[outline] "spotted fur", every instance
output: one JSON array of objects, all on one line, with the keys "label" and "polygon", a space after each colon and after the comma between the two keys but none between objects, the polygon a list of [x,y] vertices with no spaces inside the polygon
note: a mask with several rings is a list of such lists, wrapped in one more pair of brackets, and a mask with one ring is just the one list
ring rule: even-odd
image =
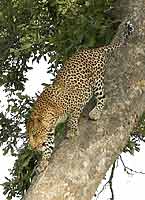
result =
[{"label": "spotted fur", "polygon": [[49,159],[52,153],[54,148],[55,130],[56,125],[61,121],[67,120],[67,133],[68,137],[72,137],[77,134],[79,134],[78,125],[78,121],[81,113],[84,107],[94,94],[98,102],[96,106],[90,114],[90,118],[95,118],[94,112],[102,113],[101,112],[104,106],[104,76],[105,66],[108,57],[113,50],[123,45],[126,41],[133,30],[133,26],[129,23],[125,25],[127,26],[127,31],[124,36],[122,42],[117,44],[113,44],[103,47],[99,48],[83,49],[78,51],[65,62],[63,67],[59,71],[56,78],[53,83],[53,84],[44,89],[44,90],[41,94],[36,101],[31,115],[27,123],[27,131],[29,142],[33,148],[42,151],[44,159]]}]

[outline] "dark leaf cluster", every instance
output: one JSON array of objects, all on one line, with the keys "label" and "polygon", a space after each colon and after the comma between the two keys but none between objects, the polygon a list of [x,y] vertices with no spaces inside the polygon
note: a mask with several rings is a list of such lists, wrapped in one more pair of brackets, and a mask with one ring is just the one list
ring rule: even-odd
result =
[{"label": "dark leaf cluster", "polygon": [[62,61],[64,60],[78,48],[99,46],[110,40],[115,31],[115,27],[117,24],[116,20],[107,15],[105,11],[109,9],[112,4],[113,0],[84,0],[68,1],[60,0],[62,1],[52,0],[46,1],[30,0],[1,0],[0,3],[0,64],[0,86],[4,86],[4,91],[8,93],[9,97],[8,98],[6,113],[1,112],[0,119],[0,123],[2,126],[0,129],[0,145],[6,144],[5,153],[16,145],[19,139],[25,137],[24,131],[22,131],[22,126],[24,126],[25,119],[27,119],[27,113],[32,104],[33,100],[27,96],[22,94],[25,88],[25,84],[27,80],[26,73],[33,68],[27,65],[31,57],[33,62],[35,61],[39,62],[42,57],[50,64],[48,68],[48,73],[53,73],[55,77],[58,68],[62,65]]},{"label": "dark leaf cluster", "polygon": [[11,200],[14,197],[22,197],[29,187],[31,183],[33,178],[36,174],[36,170],[35,169],[41,156],[38,152],[33,152],[29,146],[26,146],[20,150],[19,151],[17,159],[15,162],[13,169],[10,172],[11,178],[9,178],[5,177],[6,180],[2,185],[4,189],[4,193],[6,196],[7,200]]},{"label": "dark leaf cluster", "polygon": [[141,142],[145,142],[145,113],[143,113],[143,114],[140,118],[138,124],[134,129],[130,136],[128,143],[124,149],[123,151],[126,152],[128,152],[132,155],[134,155],[135,151],[139,152],[140,150],[140,146]]},{"label": "dark leaf cluster", "polygon": [[7,98],[7,107],[5,111],[6,112],[0,112],[0,145],[3,149],[4,154],[6,154],[9,150],[13,156],[17,152],[19,144],[24,143],[22,144],[26,143],[25,124],[25,122],[29,115],[30,109],[31,108],[34,101],[34,99],[26,95],[24,95],[18,92],[16,92],[14,96],[8,95]]},{"label": "dark leaf cluster", "polygon": [[[41,153],[36,151],[33,151],[30,146],[26,144],[23,148],[21,148],[15,156],[17,156],[17,160],[15,162],[14,166],[12,170],[10,170],[10,174],[12,178],[9,178],[5,177],[5,181],[2,185],[4,189],[4,193],[6,196],[7,200],[11,200],[14,197],[23,197],[23,196],[29,187],[32,181],[33,177],[37,175],[37,167],[39,162],[41,158]],[[58,124],[55,131],[56,131],[57,138],[55,142],[57,146],[64,137],[64,132],[65,124],[63,123],[59,123],[61,124]]]},{"label": "dark leaf cluster", "polygon": [[[111,7],[112,0],[76,0],[76,3],[71,3],[69,7],[66,2],[62,0],[61,1],[53,0],[46,1],[30,0],[32,1],[24,0],[2,0],[0,4],[0,66],[1,64],[0,73],[0,85],[3,85],[10,90],[13,89],[23,91],[25,87],[24,83],[27,81],[26,74],[31,68],[28,67],[28,60],[32,57],[34,62],[35,61],[39,62],[43,56],[46,61],[46,53],[50,58],[49,63],[53,63],[55,69],[68,56],[78,48],[99,46],[109,41],[112,37],[118,24],[116,20],[105,14],[105,11]],[[62,10],[67,10],[64,15]]]},{"label": "dark leaf cluster", "polygon": [[[25,84],[27,80],[26,75],[28,71],[33,70],[28,64],[31,58],[33,62],[40,62],[42,57],[48,64],[48,73],[52,73],[56,75],[58,69],[66,58],[79,48],[95,47],[109,43],[113,36],[119,23],[119,21],[113,18],[110,13],[111,11],[111,6],[114,0],[67,0],[69,1],[61,0],[1,0],[0,3],[0,86],[4,86],[4,90],[8,95],[7,107],[5,112],[0,112],[0,146],[2,146],[5,154],[9,151],[11,151],[12,155],[19,155],[11,172],[12,178],[8,179],[3,185],[5,194],[9,200],[17,196],[23,196],[24,193],[28,188],[34,175],[34,167],[36,166],[38,159],[37,155],[25,145],[26,141],[25,130],[25,122],[29,116],[29,111],[33,103],[34,99],[29,97],[22,92],[25,90]],[[64,131],[64,126],[62,123],[55,131],[60,133]],[[23,148],[19,153],[19,148],[18,144],[23,142]]]}]

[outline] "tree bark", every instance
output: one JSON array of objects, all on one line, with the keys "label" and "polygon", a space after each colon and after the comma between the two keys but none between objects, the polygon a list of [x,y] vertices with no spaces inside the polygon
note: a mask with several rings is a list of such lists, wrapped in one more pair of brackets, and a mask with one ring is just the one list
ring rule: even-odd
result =
[{"label": "tree bark", "polygon": [[[91,121],[86,117],[82,117],[80,121],[80,136],[75,137],[73,141],[67,140],[62,141],[59,147],[53,155],[49,165],[46,171],[38,176],[32,184],[24,198],[26,200],[72,200],[90,200],[107,171],[111,165],[122,151],[128,141],[129,136],[135,125],[135,122],[145,110],[145,0],[132,0],[126,1],[122,0],[118,5],[123,9],[123,20],[128,19],[134,24],[135,31],[127,46],[117,51],[107,66],[105,78],[106,92],[106,105],[100,120],[96,121]],[[117,40],[122,29],[121,26],[115,39]]]}]

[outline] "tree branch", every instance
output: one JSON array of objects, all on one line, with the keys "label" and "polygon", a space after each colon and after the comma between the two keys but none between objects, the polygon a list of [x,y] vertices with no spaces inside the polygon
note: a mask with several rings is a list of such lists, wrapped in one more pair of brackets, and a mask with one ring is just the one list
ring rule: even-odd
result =
[{"label": "tree branch", "polygon": [[145,85],[139,85],[138,82],[145,79],[145,68],[144,70],[145,57],[145,0],[128,0],[128,6],[125,11],[126,16],[135,26],[135,34],[133,38],[127,46],[118,51],[117,55],[112,60],[107,67],[106,72],[106,89],[107,99],[105,108],[100,120],[96,122],[82,117],[80,121],[80,136],[73,139],[73,141],[69,140],[64,140],[54,154],[46,171],[38,176],[33,183],[27,193],[24,199],[27,200],[35,199],[48,200],[90,200],[99,184],[105,175],[111,165],[122,151],[128,140],[130,134],[133,129],[136,119],[142,114],[145,109]]},{"label": "tree branch", "polygon": [[97,200],[99,196],[105,189],[108,184],[109,184],[109,187],[111,192],[111,196],[110,200],[114,200],[114,193],[112,185],[112,182],[114,174],[115,169],[116,161],[115,161],[112,166],[111,173],[108,181],[104,184],[102,188],[98,193],[96,196],[96,194],[94,195],[96,199]]},{"label": "tree branch", "polygon": [[128,173],[126,174],[128,174],[132,175],[136,173],[136,174],[140,174],[145,175],[145,173],[141,171],[137,171],[130,168],[126,166],[121,155],[119,157],[124,168],[124,171]]},{"label": "tree branch", "polygon": [[112,182],[114,174],[115,166],[115,161],[112,166],[111,174],[109,179],[109,183],[108,181],[111,193],[111,197],[110,200],[114,200],[114,193],[112,185]]}]

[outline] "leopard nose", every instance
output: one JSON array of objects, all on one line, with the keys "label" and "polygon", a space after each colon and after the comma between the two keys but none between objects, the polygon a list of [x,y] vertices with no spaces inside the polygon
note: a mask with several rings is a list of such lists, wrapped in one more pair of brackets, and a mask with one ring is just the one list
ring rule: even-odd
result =
[{"label": "leopard nose", "polygon": [[31,144],[33,150],[36,150],[37,146],[35,145],[33,145]]},{"label": "leopard nose", "polygon": [[36,150],[38,148],[38,144],[36,144],[36,143],[31,141],[31,146],[33,150]]},{"label": "leopard nose", "polygon": [[37,147],[38,151],[42,151],[42,150],[46,145],[44,142]]}]

